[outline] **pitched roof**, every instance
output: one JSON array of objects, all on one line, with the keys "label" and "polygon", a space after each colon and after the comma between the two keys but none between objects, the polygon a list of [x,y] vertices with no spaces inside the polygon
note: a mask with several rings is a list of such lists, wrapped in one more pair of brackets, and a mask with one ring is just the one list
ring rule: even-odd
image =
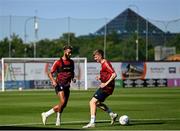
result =
[{"label": "pitched roof", "polygon": [[128,8],[125,10],[113,19],[110,21],[105,25],[104,25],[98,30],[94,33],[101,35],[104,34],[105,27],[106,25],[107,34],[114,32],[116,32],[120,34],[122,33],[126,33],[131,34],[137,32],[137,29],[139,34],[144,34],[146,33],[147,23],[148,25],[148,33],[152,33],[155,34],[156,33],[160,34],[164,33],[163,31],[156,26],[154,25],[144,18],[129,8]]}]

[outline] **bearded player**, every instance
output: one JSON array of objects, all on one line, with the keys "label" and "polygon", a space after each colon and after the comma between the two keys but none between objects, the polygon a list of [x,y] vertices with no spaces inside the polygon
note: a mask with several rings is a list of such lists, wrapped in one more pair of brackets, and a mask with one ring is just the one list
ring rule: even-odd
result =
[{"label": "bearded player", "polygon": [[115,79],[117,75],[112,66],[110,62],[106,60],[103,56],[104,56],[104,52],[101,50],[95,50],[93,54],[94,60],[101,64],[101,67],[100,76],[97,76],[96,79],[101,81],[101,84],[100,84],[98,89],[93,96],[89,103],[90,107],[90,111],[91,117],[90,122],[85,126],[82,127],[85,128],[90,128],[95,127],[96,113],[96,109],[97,107],[108,113],[111,119],[111,124],[113,125],[115,121],[118,116],[118,114],[117,113],[113,113],[111,109],[106,105],[103,103],[108,96],[112,94],[115,86]]},{"label": "bearded player", "polygon": [[[46,121],[48,117],[54,113],[56,113],[57,114],[56,119],[56,126],[60,126],[61,122],[61,115],[68,102],[69,97],[70,93],[70,85],[71,81],[75,82],[74,75],[74,63],[72,59],[70,59],[70,58],[72,51],[72,47],[70,46],[65,46],[64,49],[64,55],[58,60],[56,60],[51,68],[51,70],[49,74],[48,75],[52,83],[52,85],[55,89],[55,91],[57,95],[59,100],[59,104],[55,105],[53,108],[46,112],[44,112],[41,114],[42,118],[42,121],[44,125],[46,125]],[[54,79],[53,75],[56,74],[56,79]]]}]

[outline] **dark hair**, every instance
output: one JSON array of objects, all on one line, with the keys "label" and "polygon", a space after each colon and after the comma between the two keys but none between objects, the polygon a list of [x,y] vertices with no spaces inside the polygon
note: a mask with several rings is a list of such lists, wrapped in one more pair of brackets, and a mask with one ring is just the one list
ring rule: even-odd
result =
[{"label": "dark hair", "polygon": [[104,58],[104,51],[100,49],[99,49],[97,51],[96,49],[93,53],[93,56],[97,54],[99,54],[103,57],[101,58]]},{"label": "dark hair", "polygon": [[65,50],[68,49],[72,50],[74,48],[70,45],[66,45],[62,48]]}]

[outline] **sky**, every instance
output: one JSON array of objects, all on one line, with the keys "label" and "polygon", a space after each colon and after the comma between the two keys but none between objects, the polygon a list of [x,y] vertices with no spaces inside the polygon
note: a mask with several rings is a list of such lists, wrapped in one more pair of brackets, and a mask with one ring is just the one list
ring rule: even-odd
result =
[{"label": "sky", "polygon": [[176,19],[180,19],[180,0],[0,0],[0,16],[33,16],[37,15],[40,18],[54,19],[59,18],[68,18],[66,17],[85,19],[93,19],[106,18],[111,19],[115,17],[129,7],[139,14],[145,18],[148,18],[153,20],[157,20],[168,21]]},{"label": "sky", "polygon": [[[34,16],[36,14],[41,17],[48,18],[70,17],[79,18],[105,18],[103,17],[112,18],[114,17],[124,10],[129,7],[139,12],[139,14],[145,17],[146,17],[159,20],[170,20],[178,18],[180,18],[180,0],[0,0],[0,4],[1,16],[4,15],[30,16]],[[133,5],[135,6],[130,6]]]}]

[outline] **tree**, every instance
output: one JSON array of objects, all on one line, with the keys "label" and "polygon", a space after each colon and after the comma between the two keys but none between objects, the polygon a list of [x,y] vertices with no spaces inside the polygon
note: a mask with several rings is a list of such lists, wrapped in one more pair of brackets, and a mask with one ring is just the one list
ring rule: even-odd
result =
[{"label": "tree", "polygon": [[14,57],[24,57],[24,50],[26,46],[26,45],[23,44],[23,40],[20,38],[19,37],[19,36],[13,33],[13,35],[11,37],[11,48],[12,54],[11,52],[13,58]]},{"label": "tree", "polygon": [[9,42],[10,42],[8,38],[4,38],[1,42],[0,40],[0,55],[1,59],[3,57],[8,57],[8,56],[9,50],[8,52],[9,48]]}]

